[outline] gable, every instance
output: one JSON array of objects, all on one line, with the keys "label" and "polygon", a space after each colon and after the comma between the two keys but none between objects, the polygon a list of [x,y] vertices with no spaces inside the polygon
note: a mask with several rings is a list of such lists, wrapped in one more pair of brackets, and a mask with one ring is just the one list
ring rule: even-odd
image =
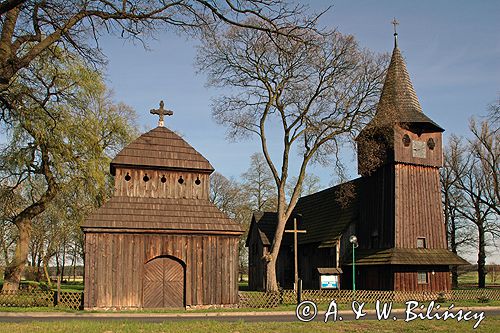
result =
[{"label": "gable", "polygon": [[111,174],[114,175],[116,167],[120,166],[127,167],[156,168],[174,170],[198,171],[210,173],[214,170],[210,163],[197,151],[176,133],[164,127],[158,127],[142,135],[124,148],[111,162]]}]

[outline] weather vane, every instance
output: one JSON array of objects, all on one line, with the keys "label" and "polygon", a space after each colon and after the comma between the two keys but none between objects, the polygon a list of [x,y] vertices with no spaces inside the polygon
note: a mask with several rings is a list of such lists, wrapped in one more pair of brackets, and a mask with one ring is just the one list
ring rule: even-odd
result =
[{"label": "weather vane", "polygon": [[173,115],[173,111],[165,109],[164,108],[164,104],[163,100],[161,100],[159,109],[151,109],[149,113],[159,115],[159,119],[158,126],[164,126],[164,115],[171,116]]},{"label": "weather vane", "polygon": [[393,24],[394,28],[394,34],[395,42],[395,46],[397,46],[397,25],[399,25],[399,23],[396,19],[395,17],[394,17],[391,23]]}]

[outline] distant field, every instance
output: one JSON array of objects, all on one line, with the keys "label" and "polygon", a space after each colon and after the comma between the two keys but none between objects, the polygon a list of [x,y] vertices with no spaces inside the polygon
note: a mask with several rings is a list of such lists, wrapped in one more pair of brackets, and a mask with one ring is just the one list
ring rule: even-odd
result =
[{"label": "distant field", "polygon": [[[458,276],[459,287],[477,287],[477,282],[478,280],[477,275],[478,277],[477,272],[467,272],[469,273],[462,274]],[[499,287],[500,289],[500,273],[498,273],[497,277],[495,282],[493,282],[491,276],[488,274],[486,277],[486,286],[489,287]]]}]

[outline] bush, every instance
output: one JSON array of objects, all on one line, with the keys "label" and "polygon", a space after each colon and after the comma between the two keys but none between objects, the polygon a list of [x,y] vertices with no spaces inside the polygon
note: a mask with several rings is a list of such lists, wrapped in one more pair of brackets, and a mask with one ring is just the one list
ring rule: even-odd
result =
[{"label": "bush", "polygon": [[446,302],[446,297],[444,292],[440,292],[438,295],[437,299],[436,300],[437,303],[442,303]]},{"label": "bush", "polygon": [[486,296],[482,295],[483,296],[478,297],[478,302],[481,303],[487,303],[491,300]]}]

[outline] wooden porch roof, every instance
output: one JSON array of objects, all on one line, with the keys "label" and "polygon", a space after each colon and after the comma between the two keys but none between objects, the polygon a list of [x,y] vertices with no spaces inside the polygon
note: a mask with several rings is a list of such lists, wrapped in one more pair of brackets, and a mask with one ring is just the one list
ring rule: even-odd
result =
[{"label": "wooden porch roof", "polygon": [[[375,250],[356,250],[355,254],[356,258],[356,265],[440,265],[470,265],[467,261],[463,259],[446,249],[400,248],[389,248],[391,249]],[[347,261],[346,265],[352,265],[352,262]]]}]

